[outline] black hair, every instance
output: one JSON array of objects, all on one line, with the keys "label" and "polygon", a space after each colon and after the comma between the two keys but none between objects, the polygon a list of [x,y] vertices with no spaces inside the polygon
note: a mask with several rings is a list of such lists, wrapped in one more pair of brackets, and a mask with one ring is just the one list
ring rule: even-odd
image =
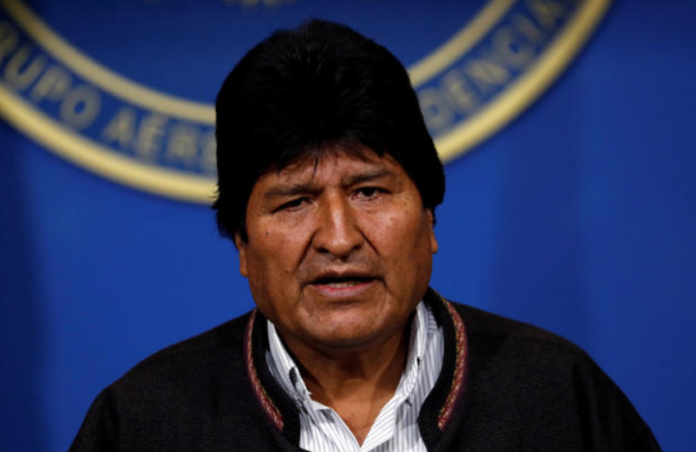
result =
[{"label": "black hair", "polygon": [[245,217],[248,200],[256,180],[268,171],[279,170],[309,153],[320,153],[327,144],[368,149],[380,156],[388,154],[401,164],[419,190],[424,206],[432,210],[443,201],[445,187],[444,172],[432,140],[425,125],[415,92],[411,86],[406,69],[386,48],[342,25],[320,20],[312,20],[295,29],[277,31],[249,51],[234,68],[225,81],[216,99],[216,117],[218,197],[213,206],[217,213],[217,223],[221,234],[234,240],[235,233],[246,241]]}]

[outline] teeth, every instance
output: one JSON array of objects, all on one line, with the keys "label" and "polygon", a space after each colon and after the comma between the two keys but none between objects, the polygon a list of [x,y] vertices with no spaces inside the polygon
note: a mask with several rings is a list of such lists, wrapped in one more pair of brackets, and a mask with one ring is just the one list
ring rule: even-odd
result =
[{"label": "teeth", "polygon": [[326,285],[333,288],[342,288],[351,287],[356,285],[360,283],[357,281],[343,281],[341,282],[331,282],[324,284]]}]

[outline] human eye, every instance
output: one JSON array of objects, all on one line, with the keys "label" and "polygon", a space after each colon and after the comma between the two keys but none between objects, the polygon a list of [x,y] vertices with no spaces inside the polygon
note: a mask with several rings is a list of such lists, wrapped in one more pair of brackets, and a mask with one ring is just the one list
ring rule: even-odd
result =
[{"label": "human eye", "polygon": [[294,211],[299,209],[305,204],[309,202],[309,199],[305,197],[299,197],[283,203],[275,209],[276,212],[287,211]]},{"label": "human eye", "polygon": [[387,192],[382,188],[374,186],[364,186],[366,187],[361,187],[355,190],[355,196],[360,199],[370,200],[374,199]]}]

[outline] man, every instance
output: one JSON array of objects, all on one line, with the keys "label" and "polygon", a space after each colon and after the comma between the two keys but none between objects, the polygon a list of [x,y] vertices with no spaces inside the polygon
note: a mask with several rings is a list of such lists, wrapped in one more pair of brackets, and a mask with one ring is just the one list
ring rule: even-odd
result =
[{"label": "man", "polygon": [[650,431],[621,392],[581,350],[550,333],[444,300],[428,286],[433,255],[437,250],[434,210],[444,196],[444,174],[404,67],[384,48],[341,25],[315,20],[295,30],[278,32],[251,50],[232,71],[217,97],[219,197],[214,205],[222,234],[233,240],[239,252],[241,274],[247,276],[257,310],[148,358],[97,397],[72,447],[72,451],[322,451],[642,451],[660,450]]}]

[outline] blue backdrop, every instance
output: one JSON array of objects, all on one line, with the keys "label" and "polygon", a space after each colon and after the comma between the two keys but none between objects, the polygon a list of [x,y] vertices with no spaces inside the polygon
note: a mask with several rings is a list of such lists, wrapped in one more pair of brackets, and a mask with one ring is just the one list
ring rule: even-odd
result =
[{"label": "blue backdrop", "polygon": [[[612,5],[588,42],[560,77],[529,108],[474,149],[447,162],[448,189],[444,205],[438,211],[437,235],[439,242],[432,285],[447,297],[547,328],[583,346],[625,391],[667,451],[696,451],[696,176],[696,25],[696,2],[688,0],[619,0]],[[0,122],[0,327],[2,366],[0,380],[0,451],[58,451],[67,449],[96,393],[148,354],[227,320],[254,306],[244,279],[239,276],[237,255],[232,245],[217,236],[211,210],[206,206],[151,194],[109,180],[64,160],[10,119]],[[466,22],[431,17],[407,6],[416,2],[358,1],[339,10],[314,2],[212,2],[237,9],[239,23],[271,18],[241,36],[220,64],[219,50],[201,60],[212,66],[192,66],[185,61],[207,50],[182,34],[191,15],[184,1],[122,2],[134,10],[110,11],[109,2],[29,2],[61,36],[125,76],[177,96],[209,104],[225,74],[247,47],[278,24],[296,24],[312,10],[316,16],[340,19],[390,46],[410,66]],[[226,49],[230,36],[212,6],[205,8],[211,25],[196,28],[202,40],[209,39]],[[480,3],[463,8],[461,17],[472,18]],[[163,10],[174,27],[157,27]],[[75,20],[78,6],[93,22]],[[391,22],[371,10],[382,7],[391,15]],[[0,87],[8,86],[6,65],[0,76]],[[154,52],[157,64],[142,65]],[[419,27],[399,25],[418,20]],[[2,0],[0,9],[14,2]]]}]

